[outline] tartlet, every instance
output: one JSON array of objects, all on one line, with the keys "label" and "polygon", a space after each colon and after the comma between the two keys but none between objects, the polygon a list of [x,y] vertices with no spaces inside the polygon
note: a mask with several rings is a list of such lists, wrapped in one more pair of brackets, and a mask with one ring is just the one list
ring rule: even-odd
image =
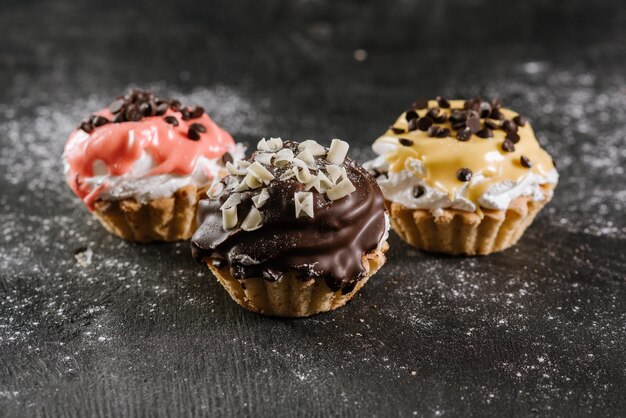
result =
[{"label": "tartlet", "polygon": [[157,98],[150,92],[134,90],[125,96],[118,97],[109,107],[94,113],[72,132],[65,146],[63,155],[67,182],[75,193],[108,231],[122,238],[141,242],[182,240],[190,237],[195,230],[197,202],[214,180],[226,174],[225,163],[243,157],[244,147],[235,144],[231,136],[214,122],[200,106],[185,107],[177,100]]},{"label": "tartlet", "polygon": [[373,149],[380,156],[364,165],[376,176],[385,197],[394,231],[404,240],[418,249],[451,254],[488,254],[506,249],[516,243],[541,209],[549,202],[558,181],[558,175],[552,158],[537,142],[533,130],[525,117],[502,107],[498,100],[485,101],[478,98],[470,100],[449,100],[439,97],[435,100],[418,100],[374,143]]},{"label": "tartlet", "polygon": [[259,142],[256,152],[249,158],[227,166],[230,173],[208,191],[209,198],[199,202],[198,229],[192,238],[192,253],[197,260],[207,265],[236,302],[254,312],[272,316],[302,317],[335,309],[346,304],[385,262],[386,240],[389,227],[382,194],[374,178],[364,169],[346,156],[349,144],[333,139],[330,150],[311,140],[300,143],[273,138]]}]

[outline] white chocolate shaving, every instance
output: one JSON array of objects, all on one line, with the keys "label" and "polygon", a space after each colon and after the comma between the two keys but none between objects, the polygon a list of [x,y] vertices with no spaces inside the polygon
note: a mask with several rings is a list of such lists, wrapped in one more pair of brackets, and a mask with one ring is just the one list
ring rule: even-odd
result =
[{"label": "white chocolate shaving", "polygon": [[223,227],[226,230],[233,229],[236,225],[238,220],[237,217],[237,206],[233,206],[226,209],[222,209]]},{"label": "white chocolate shaving", "polygon": [[216,178],[215,180],[207,192],[207,196],[210,198],[215,198],[220,195],[223,191],[225,187],[223,183]]},{"label": "white chocolate shaving", "polygon": [[298,150],[300,151],[307,150],[314,156],[321,156],[326,154],[326,149],[321,145],[315,141],[313,140],[305,140],[298,145]]},{"label": "white chocolate shaving", "polygon": [[332,164],[326,166],[326,170],[329,177],[333,184],[336,184],[342,174],[340,167],[336,165]]},{"label": "white chocolate shaving", "polygon": [[315,160],[313,156],[309,150],[305,148],[305,150],[299,153],[296,157],[296,158],[305,162],[309,164],[314,164]]},{"label": "white chocolate shaving", "polygon": [[255,176],[254,175],[249,173],[245,176],[243,181],[241,182],[244,183],[251,189],[256,189],[260,187],[263,183]]},{"label": "white chocolate shaving", "polygon": [[294,154],[292,150],[288,148],[284,148],[277,153],[274,160],[274,166],[279,167],[283,167],[291,163],[294,157]]},{"label": "white chocolate shaving", "polygon": [[[326,190],[334,186],[334,184],[324,173],[320,171],[317,176],[318,181],[319,179],[320,185],[321,187]],[[322,192],[321,189],[320,192]]]},{"label": "white chocolate shaving", "polygon": [[350,145],[346,142],[338,139],[333,139],[328,153],[326,157],[327,161],[331,162],[333,164],[342,164],[344,161],[347,154]]},{"label": "white chocolate shaving", "polygon": [[283,148],[283,142],[281,138],[270,138],[266,143],[267,151],[272,152],[276,152]]},{"label": "white chocolate shaving", "polygon": [[258,153],[255,157],[255,161],[265,165],[271,165],[272,158],[277,154],[273,153]]},{"label": "white chocolate shaving", "polygon": [[239,168],[244,169],[248,167],[251,163],[248,161],[244,160],[241,160],[237,161],[237,166],[238,164]]},{"label": "white chocolate shaving", "polygon": [[268,152],[269,150],[267,142],[265,138],[264,138],[260,140],[257,145],[257,149],[260,151]]},{"label": "white chocolate shaving", "polygon": [[292,170],[288,170],[283,173],[280,177],[279,179],[280,181],[284,181],[289,179],[295,176],[294,169]]},{"label": "white chocolate shaving", "polygon": [[238,192],[249,190],[249,187],[245,180],[246,179],[244,179],[236,185],[233,189],[233,191]]},{"label": "white chocolate shaving", "polygon": [[267,189],[268,188],[263,188],[260,193],[252,197],[252,199],[253,203],[256,208],[262,208],[268,199],[269,197],[269,193]]},{"label": "white chocolate shaving", "polygon": [[232,193],[222,205],[221,204],[220,210],[221,210],[229,209],[241,203],[241,197],[240,193]]},{"label": "white chocolate shaving", "polygon": [[263,165],[256,161],[247,168],[247,172],[252,175],[256,177],[260,182],[267,184],[275,178],[271,172],[266,169]]},{"label": "white chocolate shaving", "polygon": [[352,183],[348,178],[345,178],[335,186],[327,191],[328,198],[334,201],[342,198],[355,191],[356,189]]},{"label": "white chocolate shaving", "polygon": [[[293,166],[292,170],[296,177],[298,181],[304,184],[308,183],[311,178],[311,174],[308,168],[305,163],[298,159],[294,159],[293,162],[294,168]],[[298,162],[298,164],[295,163]]]},{"label": "white chocolate shaving", "polygon": [[255,207],[252,207],[244,220],[241,225],[241,229],[245,231],[252,231],[260,228],[263,224],[262,220],[263,220],[261,212]]},{"label": "white chocolate shaving", "polygon": [[312,218],[314,217],[313,198],[313,194],[310,192],[294,192],[295,210],[296,218],[306,215]]},{"label": "white chocolate shaving", "polygon": [[231,162],[227,162],[225,166],[228,172],[232,175],[245,175],[246,173],[245,169],[240,168],[236,166],[232,163]]}]

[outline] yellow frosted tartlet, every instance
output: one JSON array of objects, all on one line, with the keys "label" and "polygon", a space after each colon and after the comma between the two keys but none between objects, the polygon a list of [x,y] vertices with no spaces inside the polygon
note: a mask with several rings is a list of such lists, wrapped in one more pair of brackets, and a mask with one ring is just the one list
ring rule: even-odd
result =
[{"label": "yellow frosted tartlet", "polygon": [[417,100],[372,146],[379,156],[365,165],[375,175],[383,193],[390,213],[392,227],[403,240],[420,249],[451,254],[487,254],[505,249],[515,244],[540,210],[551,198],[559,177],[551,157],[538,143],[531,126],[523,116],[502,107],[498,101],[470,100],[447,100],[438,96],[437,100]]}]

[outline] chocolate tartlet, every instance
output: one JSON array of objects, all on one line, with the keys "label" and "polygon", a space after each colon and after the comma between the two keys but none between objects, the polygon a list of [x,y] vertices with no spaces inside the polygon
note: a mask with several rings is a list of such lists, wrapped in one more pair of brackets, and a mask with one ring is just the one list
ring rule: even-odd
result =
[{"label": "chocolate tartlet", "polygon": [[197,260],[206,263],[235,300],[249,310],[263,314],[281,316],[305,316],[334,309],[345,304],[384,263],[388,228],[383,196],[374,178],[347,156],[348,144],[334,139],[329,150],[314,141],[294,142],[274,138],[259,141],[257,150],[251,158],[227,165],[230,174],[209,190],[209,199],[199,202],[198,219],[199,228],[192,238],[192,253]]}]

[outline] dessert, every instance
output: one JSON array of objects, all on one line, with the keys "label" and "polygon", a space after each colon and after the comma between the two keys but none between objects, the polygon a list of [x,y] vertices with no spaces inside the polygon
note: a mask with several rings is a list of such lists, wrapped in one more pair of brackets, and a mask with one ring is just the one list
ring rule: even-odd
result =
[{"label": "dessert", "polygon": [[435,100],[418,100],[373,144],[373,149],[380,156],[364,165],[375,175],[384,195],[390,215],[392,227],[403,240],[420,249],[451,254],[488,254],[505,249],[515,244],[538,213],[550,200],[558,180],[558,174],[550,155],[541,148],[528,121],[523,116],[502,107],[499,101],[469,100],[449,100],[439,97]]},{"label": "dessert", "polygon": [[119,97],[107,108],[94,113],[72,132],[65,146],[63,155],[67,182],[75,193],[108,231],[122,238],[141,242],[187,240],[195,230],[195,217],[198,200],[215,178],[226,174],[225,164],[243,156],[243,147],[235,144],[231,136],[211,120],[201,107],[183,107],[179,101],[159,98],[148,92],[134,90],[125,96]]},{"label": "dessert", "polygon": [[198,228],[192,239],[193,257],[207,265],[236,302],[249,310],[266,315],[300,317],[335,309],[347,303],[385,262],[386,240],[389,227],[382,194],[374,178],[347,156],[348,143],[334,139],[329,150],[311,139],[300,143],[273,138],[259,142],[256,152],[248,159],[226,165],[230,173],[207,192],[209,198],[199,203]]}]

